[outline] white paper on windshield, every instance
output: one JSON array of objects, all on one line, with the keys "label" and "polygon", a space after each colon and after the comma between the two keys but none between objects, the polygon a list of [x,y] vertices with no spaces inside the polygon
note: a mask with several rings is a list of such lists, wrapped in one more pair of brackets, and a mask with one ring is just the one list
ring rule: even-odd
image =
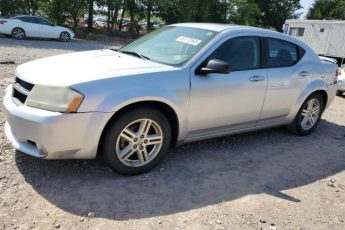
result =
[{"label": "white paper on windshield", "polygon": [[188,44],[195,46],[199,45],[202,41],[194,38],[183,36],[181,36],[177,38],[176,41]]}]

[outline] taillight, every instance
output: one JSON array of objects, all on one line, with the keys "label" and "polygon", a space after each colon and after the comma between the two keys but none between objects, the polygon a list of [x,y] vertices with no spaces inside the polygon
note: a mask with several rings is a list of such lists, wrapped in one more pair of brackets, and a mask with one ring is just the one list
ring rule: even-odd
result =
[{"label": "taillight", "polygon": [[0,25],[2,25],[6,23],[8,21],[4,20],[0,20]]},{"label": "taillight", "polygon": [[339,68],[337,68],[335,76],[335,83],[339,82],[338,81],[338,78],[341,74],[341,69]]}]

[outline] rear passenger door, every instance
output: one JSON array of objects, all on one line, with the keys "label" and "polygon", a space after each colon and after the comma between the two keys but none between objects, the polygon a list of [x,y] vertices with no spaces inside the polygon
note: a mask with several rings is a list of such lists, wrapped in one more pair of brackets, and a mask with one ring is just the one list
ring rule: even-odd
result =
[{"label": "rear passenger door", "polygon": [[304,64],[302,59],[305,52],[302,48],[295,44],[288,41],[277,38],[269,37],[265,37],[266,57],[266,62],[268,77],[268,84],[267,91],[262,113],[258,125],[264,125],[284,122],[294,106],[300,93],[307,85],[309,80],[309,76],[312,71],[308,66]]}]

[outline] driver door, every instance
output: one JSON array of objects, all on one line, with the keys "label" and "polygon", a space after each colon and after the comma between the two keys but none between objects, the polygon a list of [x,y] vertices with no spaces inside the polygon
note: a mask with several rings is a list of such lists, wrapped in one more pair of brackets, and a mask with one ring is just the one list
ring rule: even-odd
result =
[{"label": "driver door", "polygon": [[226,74],[219,74],[215,73],[206,75],[198,75],[195,70],[191,74],[191,88],[189,118],[189,138],[196,138],[204,136],[213,135],[249,128],[255,127],[260,117],[264,101],[267,84],[267,71],[262,68],[261,55],[261,44],[259,36],[244,36],[229,39],[222,43],[197,69],[206,66],[209,60],[216,59],[226,62],[230,65],[230,73]]},{"label": "driver door", "polygon": [[40,30],[40,36],[46,38],[58,38],[59,36],[55,31],[55,26],[46,20],[39,18],[37,18],[38,24],[39,22]]}]

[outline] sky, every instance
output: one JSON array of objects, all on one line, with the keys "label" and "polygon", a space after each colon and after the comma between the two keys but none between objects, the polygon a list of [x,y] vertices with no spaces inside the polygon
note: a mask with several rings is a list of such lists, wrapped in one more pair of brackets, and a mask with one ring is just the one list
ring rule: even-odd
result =
[{"label": "sky", "polygon": [[308,10],[314,2],[314,0],[301,0],[301,4],[303,7],[304,8],[300,11],[304,14],[300,17],[303,18],[306,16],[306,15],[308,11]]}]

